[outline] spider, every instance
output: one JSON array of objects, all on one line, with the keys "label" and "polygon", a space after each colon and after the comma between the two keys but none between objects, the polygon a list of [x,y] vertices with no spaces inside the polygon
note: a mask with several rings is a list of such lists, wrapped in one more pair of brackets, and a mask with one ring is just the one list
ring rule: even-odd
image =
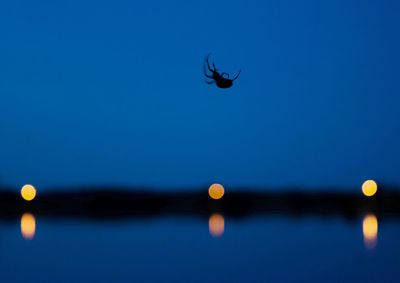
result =
[{"label": "spider", "polygon": [[[216,83],[217,87],[222,88],[229,88],[233,85],[233,81],[237,79],[241,72],[241,69],[238,73],[233,79],[229,79],[229,74],[224,72],[223,73],[219,73],[214,63],[212,63],[212,68],[210,65],[209,58],[210,54],[208,54],[205,60],[204,65],[204,75],[211,80],[206,80],[206,84],[211,84]],[[207,69],[212,74],[207,73]]]}]

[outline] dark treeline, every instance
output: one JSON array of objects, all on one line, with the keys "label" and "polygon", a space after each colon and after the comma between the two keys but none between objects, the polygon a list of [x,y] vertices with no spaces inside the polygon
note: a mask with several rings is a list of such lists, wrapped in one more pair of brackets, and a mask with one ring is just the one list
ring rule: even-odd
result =
[{"label": "dark treeline", "polygon": [[164,215],[191,216],[208,216],[213,213],[220,213],[227,216],[242,217],[257,215],[280,215],[298,217],[305,215],[328,216],[340,216],[349,219],[355,219],[368,213],[373,213],[380,217],[400,217],[400,190],[395,188],[380,190],[374,197],[368,198],[359,193],[327,192],[312,192],[284,191],[284,192],[233,190],[225,194],[221,200],[211,200],[206,189],[187,192],[153,192],[131,188],[87,188],[80,190],[55,190],[39,193],[33,201],[29,202],[22,200],[18,189],[2,187],[0,191],[0,219],[7,220],[12,220],[19,217],[23,212],[29,212],[46,217],[87,218],[100,219],[106,219],[160,216]]}]

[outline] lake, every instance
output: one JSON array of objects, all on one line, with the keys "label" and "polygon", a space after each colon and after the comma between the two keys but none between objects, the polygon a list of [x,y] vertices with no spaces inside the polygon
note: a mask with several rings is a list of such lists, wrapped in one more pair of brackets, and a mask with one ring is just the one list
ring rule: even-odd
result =
[{"label": "lake", "polygon": [[164,215],[106,220],[62,217],[55,218],[25,213],[17,220],[1,220],[0,225],[0,277],[2,282],[399,282],[400,272],[400,230],[399,219],[390,217],[379,219],[372,213],[351,220],[340,216],[309,215],[305,216],[292,216],[276,214],[232,217],[216,213],[208,215]]}]

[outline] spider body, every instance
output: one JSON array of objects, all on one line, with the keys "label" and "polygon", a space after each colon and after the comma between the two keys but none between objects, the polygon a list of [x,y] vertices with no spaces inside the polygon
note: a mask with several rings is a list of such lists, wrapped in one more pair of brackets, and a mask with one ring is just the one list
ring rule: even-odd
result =
[{"label": "spider body", "polygon": [[239,72],[233,79],[229,79],[229,74],[224,72],[220,73],[218,72],[216,67],[214,63],[213,62],[211,67],[209,60],[210,53],[206,58],[204,64],[204,75],[210,80],[206,80],[207,85],[208,84],[213,84],[214,82],[217,86],[217,87],[225,89],[226,88],[230,88],[233,84],[233,82],[237,79],[240,74],[241,70]]}]

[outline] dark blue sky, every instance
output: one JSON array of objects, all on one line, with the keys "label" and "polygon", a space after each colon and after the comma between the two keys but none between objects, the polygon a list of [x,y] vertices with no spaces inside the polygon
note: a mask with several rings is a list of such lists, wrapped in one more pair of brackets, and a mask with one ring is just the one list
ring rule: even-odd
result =
[{"label": "dark blue sky", "polygon": [[[228,186],[354,186],[357,190],[363,179],[373,178],[381,182],[399,184],[400,152],[399,86],[400,40],[398,34],[400,5],[398,1],[329,0],[281,1],[97,1],[1,1],[0,7],[0,182],[13,185],[32,183],[39,187],[98,184],[142,185],[162,187],[202,185],[211,182],[221,182]],[[210,51],[219,69],[234,74],[241,68],[243,72],[232,89],[222,90],[205,84],[202,72],[202,61]]]}]

